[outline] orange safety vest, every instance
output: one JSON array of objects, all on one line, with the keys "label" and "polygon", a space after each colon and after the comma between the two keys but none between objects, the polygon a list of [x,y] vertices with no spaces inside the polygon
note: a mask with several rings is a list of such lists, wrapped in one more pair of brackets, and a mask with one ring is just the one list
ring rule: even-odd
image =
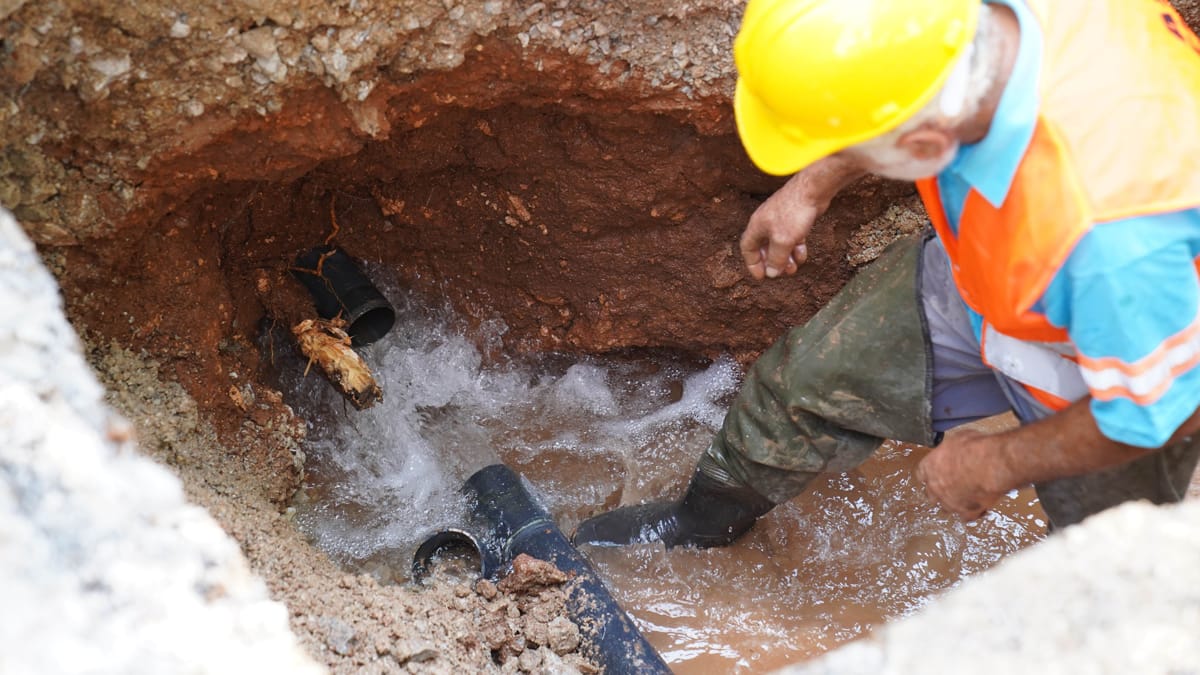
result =
[{"label": "orange safety vest", "polygon": [[1086,394],[1066,331],[1055,327],[1032,309],[1078,242],[1096,223],[1200,207],[1200,42],[1166,0],[1026,0],[1042,27],[1044,46],[1039,83],[1040,109],[1033,136],[1004,202],[996,208],[974,189],[966,197],[957,235],[950,229],[934,177],[917,181],[917,188],[951,261],[956,285],[965,302],[985,319],[984,360],[1027,386],[1038,399],[1057,410]]}]

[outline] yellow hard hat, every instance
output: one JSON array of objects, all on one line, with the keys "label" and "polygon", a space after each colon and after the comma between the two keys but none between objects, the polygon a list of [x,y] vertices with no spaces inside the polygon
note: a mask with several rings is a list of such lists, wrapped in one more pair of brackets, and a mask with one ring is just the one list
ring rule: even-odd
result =
[{"label": "yellow hard hat", "polygon": [[749,0],[733,49],[739,76],[733,101],[739,135],[751,159],[765,172],[781,176],[793,173],[825,156],[894,129],[925,105],[940,89],[958,57],[974,36],[981,0]]}]

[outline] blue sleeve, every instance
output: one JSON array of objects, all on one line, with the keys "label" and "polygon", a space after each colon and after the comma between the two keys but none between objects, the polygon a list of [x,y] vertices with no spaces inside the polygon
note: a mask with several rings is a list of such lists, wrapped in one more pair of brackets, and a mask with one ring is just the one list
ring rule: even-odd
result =
[{"label": "blue sleeve", "polygon": [[1096,225],[1078,244],[1041,298],[1041,308],[1050,322],[1067,330],[1078,354],[1081,373],[1092,395],[1091,410],[1103,434],[1116,441],[1143,447],[1160,447],[1200,405],[1200,297],[1196,258],[1200,251],[1200,209],[1167,214],[1132,218]]}]

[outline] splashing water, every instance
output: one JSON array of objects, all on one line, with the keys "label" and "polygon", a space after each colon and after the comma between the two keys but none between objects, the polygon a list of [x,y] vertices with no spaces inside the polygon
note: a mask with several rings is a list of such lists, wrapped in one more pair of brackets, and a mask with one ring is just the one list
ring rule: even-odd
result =
[{"label": "splashing water", "polygon": [[[369,572],[385,580],[404,580],[414,548],[433,530],[465,522],[466,506],[458,492],[463,479],[487,464],[502,460],[528,479],[566,533],[588,515],[620,505],[678,496],[736,392],[742,372],[729,357],[703,364],[670,354],[611,357],[545,357],[490,366],[448,311],[426,309],[394,289],[387,290],[402,317],[389,337],[362,351],[384,391],[384,402],[364,412],[352,409],[318,376],[300,377],[304,363],[285,364],[279,387],[309,424],[307,480],[297,505],[297,522],[320,548],[351,570]],[[585,550],[616,596],[677,673],[759,672],[818,654],[924,604],[932,596],[1040,537],[1044,524],[1031,494],[1013,493],[999,509],[967,526],[929,507],[912,471],[926,450],[888,442],[877,456],[852,472],[822,477],[801,497],[775,509],[734,546],[716,550],[664,549],[658,545]],[[504,325],[493,321],[483,331],[497,342]]]},{"label": "splashing water", "polygon": [[[401,579],[412,551],[432,530],[465,523],[467,507],[457,490],[471,473],[489,464],[505,460],[533,479],[548,508],[577,522],[579,513],[618,496],[623,487],[616,479],[645,446],[678,441],[692,429],[706,436],[719,424],[725,410],[721,401],[735,390],[740,371],[732,360],[724,357],[702,369],[680,357],[574,359],[553,355],[526,362],[486,366],[475,343],[454,327],[454,318],[448,311],[423,308],[393,289],[402,319],[388,337],[362,350],[384,392],[383,402],[363,412],[351,408],[317,373],[302,376],[304,365],[296,353],[284,354],[279,385],[295,409],[308,423],[306,482],[296,502],[298,524],[315,543],[346,567]],[[608,468],[603,479],[581,484],[577,475],[539,472],[538,465],[550,459]],[[503,325],[496,321],[484,328],[496,338],[503,333]],[[646,489],[646,481],[633,478],[634,489]]]}]

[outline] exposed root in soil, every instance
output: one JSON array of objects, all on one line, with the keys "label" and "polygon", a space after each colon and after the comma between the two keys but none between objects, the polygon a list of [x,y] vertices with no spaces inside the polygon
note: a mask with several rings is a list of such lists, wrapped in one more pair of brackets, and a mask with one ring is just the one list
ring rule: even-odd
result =
[{"label": "exposed root in soil", "polygon": [[315,363],[329,381],[359,410],[368,408],[382,400],[382,392],[365,361],[351,346],[351,338],[345,331],[345,321],[338,318],[328,320],[307,319],[293,326],[292,331],[296,338],[299,349],[309,360],[305,372],[305,376]]}]

